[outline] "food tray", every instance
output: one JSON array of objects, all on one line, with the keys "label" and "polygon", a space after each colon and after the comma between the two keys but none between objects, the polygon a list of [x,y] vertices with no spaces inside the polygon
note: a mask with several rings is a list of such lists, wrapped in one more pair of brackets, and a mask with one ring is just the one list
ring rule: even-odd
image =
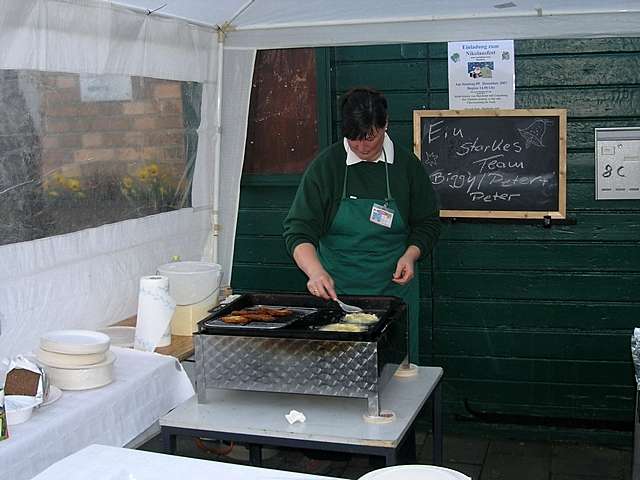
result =
[{"label": "food tray", "polygon": [[[366,329],[360,332],[323,331],[319,329],[328,324],[342,322],[345,314],[335,302],[308,295],[279,293],[250,293],[241,295],[227,304],[218,306],[210,311],[210,315],[198,323],[198,334],[209,335],[223,335],[295,338],[317,340],[375,341],[395,319],[404,318],[406,307],[398,297],[344,296],[343,300],[361,307],[367,313],[375,313],[380,320],[373,325],[365,325]],[[265,328],[263,321],[241,325],[227,324],[217,319],[237,310],[256,308],[259,306],[270,308],[286,308],[301,313],[293,317],[283,317],[276,328]]]},{"label": "food tray", "polygon": [[246,329],[265,330],[282,328],[288,326],[297,321],[317,312],[316,308],[257,304],[249,307],[245,307],[241,310],[255,310],[263,308],[274,309],[286,309],[292,311],[292,314],[284,317],[277,317],[272,321],[254,321],[244,324],[237,324],[227,323],[222,320],[223,317],[232,313],[237,308],[229,309],[225,308],[217,312],[211,317],[207,318],[203,323],[205,327],[212,327],[236,329]]}]

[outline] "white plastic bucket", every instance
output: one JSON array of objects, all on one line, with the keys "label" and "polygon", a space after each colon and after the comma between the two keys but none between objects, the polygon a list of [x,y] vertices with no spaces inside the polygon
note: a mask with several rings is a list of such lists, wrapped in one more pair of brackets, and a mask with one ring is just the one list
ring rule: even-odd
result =
[{"label": "white plastic bucket", "polygon": [[359,478],[359,480],[471,480],[471,478],[457,471],[442,467],[427,465],[400,465],[380,469],[372,471]]},{"label": "white plastic bucket", "polygon": [[189,305],[196,304],[206,299],[215,293],[214,303],[217,303],[217,298],[222,275],[220,264],[197,261],[179,261],[165,264],[157,268],[158,274],[169,277],[169,291],[170,295],[178,305]]}]

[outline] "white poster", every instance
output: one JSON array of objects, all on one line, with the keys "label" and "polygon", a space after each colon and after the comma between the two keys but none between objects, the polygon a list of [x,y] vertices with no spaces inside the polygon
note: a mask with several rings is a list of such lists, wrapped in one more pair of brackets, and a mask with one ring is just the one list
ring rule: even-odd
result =
[{"label": "white poster", "polygon": [[514,51],[513,40],[501,40],[499,41],[483,41],[449,42],[448,49],[449,109],[479,109],[484,108],[515,109],[515,90]]},{"label": "white poster", "polygon": [[132,99],[132,84],[130,76],[122,75],[100,75],[80,74],[80,90],[82,102],[117,101],[128,101]]}]

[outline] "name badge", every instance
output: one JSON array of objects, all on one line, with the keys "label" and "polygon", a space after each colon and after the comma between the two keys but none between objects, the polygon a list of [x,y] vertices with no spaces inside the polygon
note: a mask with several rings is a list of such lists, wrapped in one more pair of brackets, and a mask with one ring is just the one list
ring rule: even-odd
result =
[{"label": "name badge", "polygon": [[371,212],[370,217],[370,221],[374,223],[385,227],[390,228],[392,224],[394,214],[393,210],[385,206],[373,203]]}]

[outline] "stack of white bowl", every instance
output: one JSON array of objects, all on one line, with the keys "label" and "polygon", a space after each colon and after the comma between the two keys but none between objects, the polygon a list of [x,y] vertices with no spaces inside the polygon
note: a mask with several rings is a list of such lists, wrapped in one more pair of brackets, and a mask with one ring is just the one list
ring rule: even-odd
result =
[{"label": "stack of white bowl", "polygon": [[86,330],[59,330],[44,334],[40,340],[40,346],[36,353],[37,359],[45,370],[52,384],[63,390],[83,390],[105,386],[113,381],[113,364],[116,356],[109,350],[110,344],[110,338],[104,333]]}]

